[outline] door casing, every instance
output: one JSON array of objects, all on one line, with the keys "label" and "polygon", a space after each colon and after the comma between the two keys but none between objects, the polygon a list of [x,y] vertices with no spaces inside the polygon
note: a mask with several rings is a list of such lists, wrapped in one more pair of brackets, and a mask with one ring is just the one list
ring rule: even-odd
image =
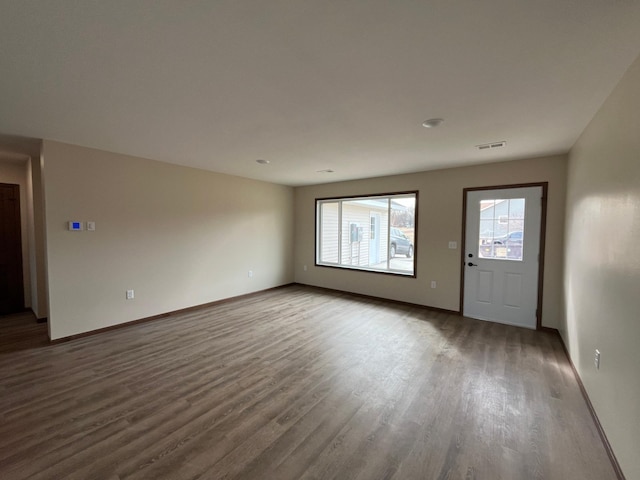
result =
[{"label": "door casing", "polygon": [[538,285],[536,315],[536,330],[542,330],[542,312],[545,250],[547,203],[548,182],[531,183],[463,188],[463,195],[462,228],[460,267],[460,304],[459,314],[462,315],[464,311],[465,277],[466,230],[467,210],[467,193],[471,191],[492,190],[533,187],[541,187],[542,191],[540,229],[539,253],[538,272]]},{"label": "door casing", "polygon": [[15,209],[11,211],[2,212],[13,217],[8,221],[13,223],[15,236],[11,238],[6,238],[8,244],[2,246],[13,253],[14,261],[9,263],[10,271],[14,271],[15,276],[9,276],[12,281],[8,292],[2,292],[7,295],[6,302],[0,310],[0,315],[16,313],[24,310],[23,258],[22,257],[22,233],[20,195],[20,185],[14,184],[0,183],[0,186],[10,194],[15,202]]}]

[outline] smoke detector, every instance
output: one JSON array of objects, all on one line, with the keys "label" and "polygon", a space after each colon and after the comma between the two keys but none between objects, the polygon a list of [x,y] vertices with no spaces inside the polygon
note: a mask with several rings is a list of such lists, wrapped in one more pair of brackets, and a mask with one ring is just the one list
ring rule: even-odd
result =
[{"label": "smoke detector", "polygon": [[444,121],[444,119],[440,118],[434,118],[426,120],[422,123],[422,127],[429,128],[435,128],[441,125]]}]

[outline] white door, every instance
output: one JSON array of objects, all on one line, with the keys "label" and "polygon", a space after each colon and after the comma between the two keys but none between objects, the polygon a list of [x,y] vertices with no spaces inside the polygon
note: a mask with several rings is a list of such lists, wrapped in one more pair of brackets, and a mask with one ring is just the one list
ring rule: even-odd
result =
[{"label": "white door", "polygon": [[379,255],[380,233],[380,214],[372,212],[370,214],[370,230],[369,253],[369,265],[374,265],[380,262]]},{"label": "white door", "polygon": [[536,311],[537,307],[542,193],[542,186],[531,187],[468,191],[466,198],[466,224],[463,311],[464,316],[535,329],[537,322]]}]

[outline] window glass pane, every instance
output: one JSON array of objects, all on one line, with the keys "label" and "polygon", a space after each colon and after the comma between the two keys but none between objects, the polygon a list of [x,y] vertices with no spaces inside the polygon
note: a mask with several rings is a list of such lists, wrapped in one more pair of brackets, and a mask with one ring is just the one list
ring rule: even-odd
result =
[{"label": "window glass pane", "polygon": [[390,268],[394,270],[413,272],[415,236],[415,196],[410,197],[396,198],[391,200],[391,225],[389,239]]},{"label": "window glass pane", "polygon": [[361,198],[342,202],[342,223],[343,227],[342,244],[342,265],[349,266],[371,266],[370,257],[378,259],[382,258],[377,255],[379,248],[379,243],[377,239],[371,240],[371,233],[370,229],[372,217],[388,218],[388,198]]},{"label": "window glass pane", "polygon": [[338,239],[339,225],[338,218],[339,202],[332,202],[330,203],[320,203],[320,262],[338,264]]},{"label": "window glass pane", "polygon": [[416,227],[415,217],[416,193],[396,195],[382,195],[366,197],[317,201],[319,214],[317,243],[318,253],[318,263],[344,267],[405,274],[414,274],[415,233]]},{"label": "window glass pane", "polygon": [[479,245],[478,256],[484,258],[499,259],[521,261],[523,257],[523,245],[525,210],[525,198],[501,199],[482,200],[479,205],[480,211]]}]

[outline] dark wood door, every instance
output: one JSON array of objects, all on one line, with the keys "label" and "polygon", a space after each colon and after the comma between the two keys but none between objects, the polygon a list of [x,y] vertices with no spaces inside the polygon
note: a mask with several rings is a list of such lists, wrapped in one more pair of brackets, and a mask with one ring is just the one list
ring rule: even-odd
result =
[{"label": "dark wood door", "polygon": [[19,192],[19,185],[7,184],[0,183],[0,315],[22,311],[24,307],[22,264],[21,231]]}]

